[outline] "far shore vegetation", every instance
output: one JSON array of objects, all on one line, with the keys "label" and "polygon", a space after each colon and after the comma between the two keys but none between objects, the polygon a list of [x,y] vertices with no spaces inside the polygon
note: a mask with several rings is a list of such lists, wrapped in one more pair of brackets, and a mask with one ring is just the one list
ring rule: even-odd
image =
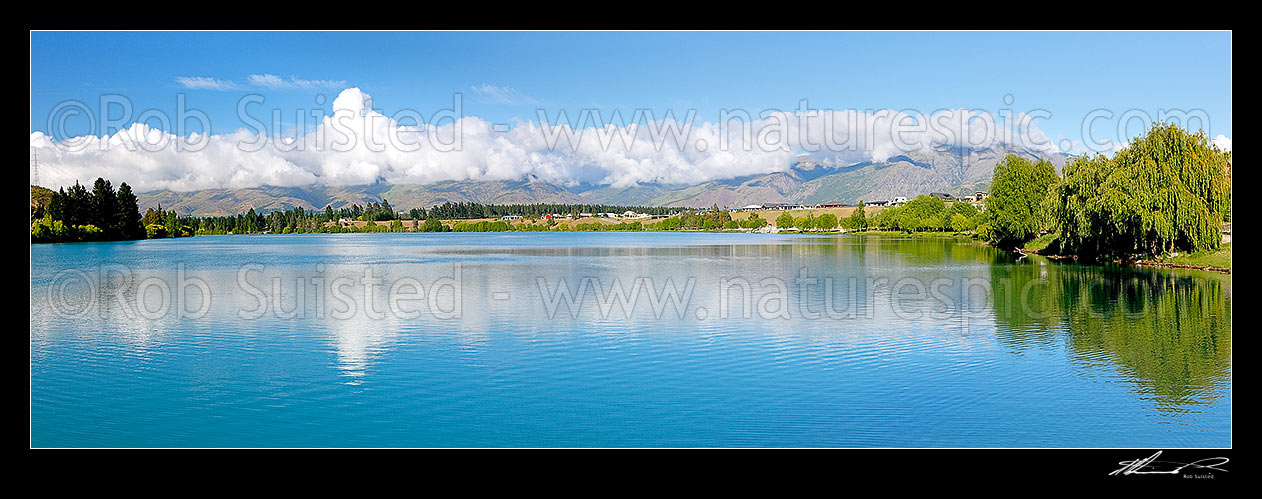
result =
[{"label": "far shore vegetation", "polygon": [[32,242],[92,241],[174,237],[204,234],[259,234],[403,232],[669,231],[744,231],[817,234],[840,233],[890,234],[977,239],[1003,249],[1075,259],[1230,269],[1230,243],[1223,244],[1222,225],[1230,222],[1230,153],[1219,150],[1200,132],[1193,135],[1173,125],[1157,125],[1111,157],[1096,155],[1073,158],[1058,174],[1052,163],[1009,154],[995,166],[989,196],[973,202],[921,195],[896,206],[838,206],[776,210],[728,210],[715,205],[707,209],[539,203],[535,204],[493,205],[460,202],[400,211],[385,201],[320,210],[291,209],[220,216],[185,216],[156,206],[140,217],[131,188],[123,182],[116,193],[108,180],[98,179],[90,192],[80,184],[56,192],[32,185]]}]

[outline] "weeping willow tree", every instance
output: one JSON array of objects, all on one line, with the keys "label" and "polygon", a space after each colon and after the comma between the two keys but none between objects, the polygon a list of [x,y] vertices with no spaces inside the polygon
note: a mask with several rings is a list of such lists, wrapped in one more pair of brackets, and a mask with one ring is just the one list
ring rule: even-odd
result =
[{"label": "weeping willow tree", "polygon": [[988,235],[993,243],[1001,247],[1015,247],[1037,236],[1047,225],[1046,201],[1051,190],[1060,180],[1052,163],[1042,160],[1034,161],[1010,154],[995,165],[991,189],[991,195],[985,199],[985,205],[990,219]]},{"label": "weeping willow tree", "polygon": [[1064,168],[1064,179],[1054,190],[1050,209],[1061,250],[1089,257],[1125,257],[1140,254],[1154,255],[1178,250],[1193,252],[1217,249],[1221,242],[1221,225],[1230,208],[1230,153],[1221,151],[1207,139],[1203,132],[1191,134],[1172,124],[1154,126],[1146,136],[1139,138],[1110,159],[1099,155],[1075,159]]},{"label": "weeping willow tree", "polygon": [[1088,257],[1107,252],[1101,246],[1118,238],[1098,204],[1103,194],[1103,185],[1114,167],[1110,159],[1100,154],[1077,158],[1064,165],[1064,178],[1054,189],[1049,202],[1056,239],[1055,245],[1063,252],[1073,253]]}]

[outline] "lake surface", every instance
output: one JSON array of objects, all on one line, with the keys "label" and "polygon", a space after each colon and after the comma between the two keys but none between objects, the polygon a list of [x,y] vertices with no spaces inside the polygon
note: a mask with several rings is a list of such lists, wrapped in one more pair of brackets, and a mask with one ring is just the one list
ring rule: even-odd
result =
[{"label": "lake surface", "polygon": [[32,447],[122,446],[422,446],[1157,447],[1231,447],[1231,277],[1207,272],[1073,265],[1016,258],[970,241],[895,236],[651,233],[489,233],[203,236],[187,239],[31,246],[30,390]]}]

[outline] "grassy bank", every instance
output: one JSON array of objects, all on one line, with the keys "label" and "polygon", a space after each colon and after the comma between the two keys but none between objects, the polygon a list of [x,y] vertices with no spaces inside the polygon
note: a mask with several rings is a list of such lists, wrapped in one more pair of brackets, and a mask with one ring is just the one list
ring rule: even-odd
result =
[{"label": "grassy bank", "polygon": [[1191,267],[1201,268],[1206,267],[1216,269],[1231,269],[1231,243],[1225,243],[1218,250],[1193,253],[1140,262],[1146,264]]},{"label": "grassy bank", "polygon": [[[1180,253],[1176,256],[1168,256],[1137,260],[1131,263],[1139,265],[1157,266],[1179,268],[1191,268],[1231,273],[1231,243],[1225,243],[1217,250],[1192,253]],[[1020,250],[1025,253],[1038,254],[1042,255],[1054,239],[1053,235],[1045,234],[1026,243]],[[1075,259],[1074,255],[1044,255],[1050,258],[1065,259]]]},{"label": "grassy bank", "polygon": [[1025,252],[1039,253],[1046,249],[1055,238],[1052,234],[1044,234],[1024,244],[1022,248]]}]

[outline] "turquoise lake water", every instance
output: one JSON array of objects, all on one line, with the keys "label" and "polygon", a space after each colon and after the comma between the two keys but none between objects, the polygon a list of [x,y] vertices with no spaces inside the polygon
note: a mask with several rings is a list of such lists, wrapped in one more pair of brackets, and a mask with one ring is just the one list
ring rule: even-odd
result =
[{"label": "turquoise lake water", "polygon": [[30,379],[32,447],[305,447],[699,446],[712,447],[1226,447],[1231,445],[1231,276],[1203,272],[1074,265],[1016,258],[970,241],[883,236],[651,233],[487,233],[216,236],[130,242],[33,245],[31,249]]}]

